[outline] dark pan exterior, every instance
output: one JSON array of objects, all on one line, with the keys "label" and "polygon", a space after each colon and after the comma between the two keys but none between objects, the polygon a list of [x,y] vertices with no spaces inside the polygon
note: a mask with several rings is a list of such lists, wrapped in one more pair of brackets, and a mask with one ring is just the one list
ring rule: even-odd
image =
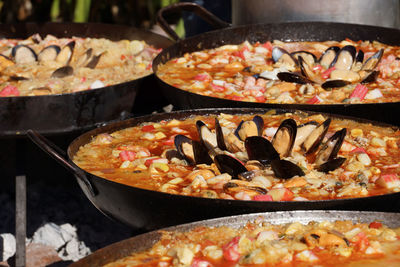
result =
[{"label": "dark pan exterior", "polygon": [[[349,199],[315,201],[269,202],[211,199],[170,194],[137,188],[110,181],[88,173],[84,173],[93,189],[92,191],[77,174],[77,180],[85,194],[98,209],[110,217],[136,229],[149,230],[199,220],[224,216],[267,211],[302,210],[315,210],[319,209],[330,210],[336,209],[349,210],[365,210],[396,211],[400,210],[400,193],[396,193],[372,197]],[[153,122],[175,118],[182,119],[194,115],[200,115],[225,113],[234,114],[244,114],[265,113],[269,109],[251,109],[241,108],[239,109],[214,109],[183,111],[151,115],[114,123],[88,132],[75,139],[68,148],[68,155],[69,159],[73,158],[79,148],[90,141],[92,137],[100,133],[110,132],[137,125],[148,120]],[[288,110],[277,110],[278,113],[288,112]],[[360,122],[367,120],[354,119]],[[336,115],[330,117],[345,117]],[[375,123],[384,126],[388,126],[380,123]],[[79,169],[73,162],[72,165]]]},{"label": "dark pan exterior", "polygon": [[[179,41],[169,48],[162,51],[155,59],[153,63],[153,69],[156,74],[159,65],[164,63],[173,58],[182,56],[186,53],[205,49],[214,48],[227,44],[239,44],[246,40],[252,43],[276,40],[289,41],[318,41],[335,40],[340,41],[346,38],[354,40],[374,40],[391,45],[400,45],[400,30],[388,28],[353,24],[322,22],[297,22],[295,23],[259,24],[228,28],[205,33],[183,40]],[[185,91],[165,83],[156,75],[165,96],[176,108],[183,109],[221,107],[247,107],[270,108],[281,108],[298,109],[340,114],[358,117],[400,125],[400,118],[395,111],[400,108],[400,102],[388,103],[353,104],[335,104],[323,105],[301,104],[282,104],[260,103],[236,101],[200,95]]]},{"label": "dark pan exterior", "polygon": [[[4,97],[0,97],[0,137],[13,137],[25,134],[28,129],[33,129],[45,134],[61,134],[89,128],[102,123],[123,118],[124,114],[131,112],[137,92],[143,81],[147,77],[110,86],[103,88],[67,94],[38,96]],[[121,25],[116,25],[85,23],[81,24],[75,23],[45,23],[41,24],[27,23],[28,24],[0,25],[0,38],[26,38],[33,34],[38,33],[43,37],[48,33],[58,37],[104,37],[112,40],[131,39],[143,40],[158,48],[164,48],[173,43],[169,39],[153,33]],[[152,90],[150,87],[145,90]]]},{"label": "dark pan exterior", "polygon": [[[185,232],[199,226],[203,226],[216,227],[224,225],[236,228],[245,226],[247,222],[257,220],[261,217],[264,220],[273,224],[289,223],[298,221],[305,224],[311,221],[323,221],[350,220],[354,222],[359,222],[366,223],[374,221],[379,221],[388,226],[395,228],[400,227],[400,213],[367,212],[347,211],[317,211],[299,211],[271,212],[234,216],[197,222],[168,228],[163,230]],[[143,251],[149,249],[160,239],[161,235],[157,230],[118,242],[96,251],[92,254],[68,266],[71,267],[95,267],[104,265],[130,255],[134,253]]]}]

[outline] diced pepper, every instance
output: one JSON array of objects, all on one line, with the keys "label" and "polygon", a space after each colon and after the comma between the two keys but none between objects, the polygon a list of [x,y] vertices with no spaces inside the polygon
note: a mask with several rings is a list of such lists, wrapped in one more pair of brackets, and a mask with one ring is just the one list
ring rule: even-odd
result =
[{"label": "diced pepper", "polygon": [[263,47],[271,51],[272,51],[273,47],[270,41],[265,42],[263,45],[262,43],[262,47]]},{"label": "diced pepper", "polygon": [[310,99],[305,103],[309,104],[317,104],[322,102],[322,99],[317,95],[316,95]]},{"label": "diced pepper", "polygon": [[144,164],[144,165],[148,167],[156,160],[162,159],[158,157],[153,157],[155,158],[147,159]]},{"label": "diced pepper", "polygon": [[352,93],[351,92],[350,98],[356,98],[356,97],[360,99],[361,100],[363,100],[368,92],[368,88],[365,86],[361,84],[357,84],[355,88]]},{"label": "diced pepper", "polygon": [[378,222],[372,222],[369,224],[369,228],[371,228],[378,229],[382,227],[382,223]]},{"label": "diced pepper", "polygon": [[328,79],[332,71],[335,70],[335,67],[332,67],[328,69],[321,74],[322,78],[327,79]]},{"label": "diced pepper", "polygon": [[131,161],[135,160],[136,156],[136,153],[133,151],[128,150],[124,150],[119,153],[119,156],[122,161]]},{"label": "diced pepper", "polygon": [[122,60],[126,59],[126,56],[122,54],[120,58]]},{"label": "diced pepper", "polygon": [[229,242],[222,247],[223,251],[223,255],[226,260],[235,262],[239,260],[240,256],[238,244],[240,237],[238,236],[234,238]]},{"label": "diced pepper", "polygon": [[256,102],[263,103],[265,102],[266,98],[263,96],[257,96],[259,97],[255,97],[256,101]]},{"label": "diced pepper", "polygon": [[244,98],[245,97],[234,95],[230,97],[231,100],[240,101],[242,101]]},{"label": "diced pepper", "polygon": [[143,126],[141,130],[144,132],[151,132],[155,130],[155,127],[152,125],[147,125]]},{"label": "diced pepper", "polygon": [[20,94],[20,93],[17,87],[16,87],[12,85],[8,85],[4,87],[0,92],[0,96],[4,97],[7,96],[19,96]]},{"label": "diced pepper", "polygon": [[273,201],[273,199],[271,195],[255,195],[253,198],[254,201]]},{"label": "diced pepper", "polygon": [[152,67],[152,62],[151,62],[146,66],[146,70],[150,70]]}]

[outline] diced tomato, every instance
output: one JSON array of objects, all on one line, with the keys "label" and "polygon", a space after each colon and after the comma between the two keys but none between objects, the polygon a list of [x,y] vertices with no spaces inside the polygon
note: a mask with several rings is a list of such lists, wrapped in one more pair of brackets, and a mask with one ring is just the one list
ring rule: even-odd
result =
[{"label": "diced tomato", "polygon": [[8,85],[4,87],[0,92],[0,96],[4,97],[5,96],[19,96],[20,94],[20,93],[17,87],[16,87],[12,85]]},{"label": "diced tomato", "polygon": [[197,259],[199,258],[194,258],[192,262],[191,267],[209,267],[214,266],[211,263],[205,260]]},{"label": "diced tomato", "polygon": [[372,222],[369,224],[369,228],[371,228],[378,229],[382,227],[382,223],[378,222]]},{"label": "diced tomato", "polygon": [[262,47],[263,47],[271,51],[272,51],[273,47],[270,41],[265,42],[263,45],[262,43]]},{"label": "diced tomato", "polygon": [[146,70],[150,70],[152,67],[152,62],[151,62],[146,66]]},{"label": "diced tomato", "polygon": [[155,130],[155,129],[153,125],[147,125],[143,126],[141,130],[144,132],[151,132]]},{"label": "diced tomato", "polygon": [[211,79],[210,75],[206,74],[197,74],[196,76],[195,74],[194,80],[201,81],[206,81]]},{"label": "diced tomato", "polygon": [[322,99],[317,95],[316,95],[310,99],[305,103],[309,104],[317,104],[322,102]]},{"label": "diced tomato", "polygon": [[255,195],[253,198],[254,201],[273,201],[273,199],[271,195]]},{"label": "diced tomato", "polygon": [[239,260],[240,256],[238,244],[240,237],[238,236],[234,238],[229,242],[222,247],[223,251],[223,255],[226,260],[235,262]]},{"label": "diced tomato", "polygon": [[255,101],[261,103],[265,103],[266,99],[264,96],[259,96],[254,98],[257,100]]},{"label": "diced tomato", "polygon": [[335,68],[336,67],[332,67],[326,70],[327,71],[322,72],[321,76],[323,77],[321,78],[328,79],[331,73]]},{"label": "diced tomato", "polygon": [[365,251],[368,246],[369,246],[369,242],[368,238],[364,232],[361,232],[356,235],[357,237],[357,241],[355,242],[355,246],[356,250],[361,251]]},{"label": "diced tomato", "polygon": [[230,97],[231,100],[240,101],[242,101],[244,98],[245,97],[234,95]]},{"label": "diced tomato", "polygon": [[170,139],[163,141],[163,145],[173,145],[174,143],[174,138],[170,138]]},{"label": "diced tomato", "polygon": [[133,151],[128,150],[124,150],[119,153],[119,156],[122,161],[131,161],[135,160],[136,156],[136,153]]},{"label": "diced tomato", "polygon": [[225,88],[221,86],[213,84],[211,84],[211,87],[214,91],[219,92],[224,92],[225,90]]},{"label": "diced tomato", "polygon": [[360,147],[358,147],[350,151],[350,153],[357,154],[363,153],[367,153],[367,152],[364,148]]},{"label": "diced tomato", "polygon": [[355,88],[352,93],[351,92],[350,98],[354,98],[357,97],[361,100],[363,100],[368,92],[368,88],[365,86],[361,84],[357,84]]},{"label": "diced tomato", "polygon": [[120,58],[122,60],[126,59],[126,56],[122,54]]},{"label": "diced tomato", "polygon": [[81,79],[81,83],[82,83],[86,81],[86,77],[82,77]]}]

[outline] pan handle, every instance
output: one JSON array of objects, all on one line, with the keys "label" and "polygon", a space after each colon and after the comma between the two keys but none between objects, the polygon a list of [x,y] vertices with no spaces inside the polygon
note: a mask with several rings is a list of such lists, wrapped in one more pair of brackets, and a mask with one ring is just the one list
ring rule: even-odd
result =
[{"label": "pan handle", "polygon": [[65,152],[49,140],[37,132],[33,130],[27,130],[27,134],[30,139],[45,152],[49,154],[52,157],[65,168],[70,171],[79,179],[85,184],[87,189],[93,198],[98,194],[94,188],[83,171],[66,160],[67,156]]},{"label": "pan handle", "polygon": [[176,41],[180,40],[179,36],[176,33],[169,25],[164,18],[164,15],[167,15],[171,13],[175,13],[182,10],[192,12],[200,17],[216,29],[226,28],[231,26],[231,24],[224,21],[220,19],[216,16],[201,6],[195,3],[185,2],[179,2],[181,3],[176,3],[163,8],[158,11],[157,16],[157,22],[162,29],[173,39]]}]

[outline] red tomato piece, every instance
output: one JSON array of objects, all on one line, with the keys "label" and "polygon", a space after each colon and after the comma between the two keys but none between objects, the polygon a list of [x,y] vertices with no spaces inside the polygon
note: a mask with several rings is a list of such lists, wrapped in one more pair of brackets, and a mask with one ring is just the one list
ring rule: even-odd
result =
[{"label": "red tomato piece", "polygon": [[327,79],[328,79],[331,73],[335,68],[336,67],[332,67],[328,69],[321,74],[322,78]]},{"label": "red tomato piece", "polygon": [[133,151],[128,150],[124,150],[119,153],[119,156],[122,161],[131,161],[135,160],[136,156],[136,153]]},{"label": "red tomato piece", "polygon": [[226,260],[235,262],[239,260],[240,256],[240,254],[238,250],[239,249],[238,244],[240,237],[238,236],[234,238],[229,242],[222,247],[223,251],[223,255]]},{"label": "red tomato piece", "polygon": [[259,97],[255,97],[256,101],[256,102],[263,103],[267,100],[266,99],[264,96],[257,96]]},{"label": "red tomato piece", "polygon": [[322,66],[318,64],[313,67],[313,71],[321,71],[322,70]]},{"label": "red tomato piece", "polygon": [[240,101],[242,101],[244,98],[245,97],[234,95],[230,97],[231,100]]},{"label": "red tomato piece", "polygon": [[271,195],[255,195],[253,198],[254,201],[273,201],[273,199]]},{"label": "red tomato piece", "polygon": [[12,85],[8,85],[4,87],[0,92],[0,96],[19,96],[20,94],[20,93],[17,87],[16,87]]},{"label": "red tomato piece", "polygon": [[152,67],[152,62],[151,62],[146,66],[146,70],[150,70]]},{"label": "red tomato piece", "polygon": [[361,84],[357,84],[355,88],[352,93],[351,92],[350,98],[354,98],[357,97],[361,100],[363,100],[368,92],[368,88],[365,86]]},{"label": "red tomato piece", "polygon": [[271,51],[272,51],[273,47],[270,41],[265,42],[263,45],[262,43],[262,47],[263,47]]},{"label": "red tomato piece", "polygon": [[148,167],[156,160],[160,159],[161,158],[154,158],[150,159],[147,159],[144,164],[144,165]]},{"label": "red tomato piece", "polygon": [[371,228],[378,229],[382,227],[382,223],[378,222],[372,222],[369,224],[369,228]]},{"label": "red tomato piece", "polygon": [[146,125],[144,126],[143,126],[141,130],[144,132],[151,132],[155,130],[153,129],[155,129],[153,125]]}]

